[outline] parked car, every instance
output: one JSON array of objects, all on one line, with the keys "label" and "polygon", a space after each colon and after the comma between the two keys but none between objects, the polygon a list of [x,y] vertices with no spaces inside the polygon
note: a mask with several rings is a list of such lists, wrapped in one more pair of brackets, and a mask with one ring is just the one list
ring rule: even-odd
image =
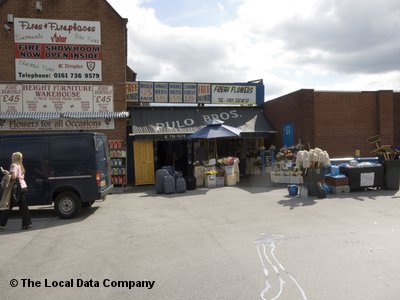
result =
[{"label": "parked car", "polygon": [[104,199],[112,190],[111,166],[110,162],[107,137],[105,134],[89,132],[72,132],[70,133],[47,133],[6,135],[0,136],[0,166],[8,170],[11,162],[12,153],[18,151],[23,154],[23,163],[26,170],[25,179],[28,185],[27,200],[29,206],[54,204],[55,211],[60,218],[74,218],[79,214],[81,207],[90,206],[98,199]]}]

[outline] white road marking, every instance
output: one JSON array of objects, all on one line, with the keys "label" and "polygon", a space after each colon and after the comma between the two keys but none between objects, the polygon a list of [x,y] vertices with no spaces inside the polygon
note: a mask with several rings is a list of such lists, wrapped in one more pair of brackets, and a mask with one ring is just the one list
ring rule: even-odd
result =
[{"label": "white road marking", "polygon": [[[268,267],[273,270],[279,281],[279,292],[273,297],[269,299],[273,300],[277,300],[282,294],[286,283],[284,279],[282,275],[285,275],[292,281],[300,292],[303,300],[307,300],[305,293],[295,278],[290,273],[286,271],[282,264],[278,261],[274,254],[275,248],[276,248],[275,243],[276,240],[282,239],[283,236],[275,235],[267,235],[263,234],[263,237],[255,241],[257,248],[258,253],[263,268],[265,279],[265,286],[260,295],[261,299],[267,300],[266,295],[272,287],[269,281],[269,272]],[[281,275],[280,270],[285,274]],[[269,258],[271,257],[273,261]]]}]

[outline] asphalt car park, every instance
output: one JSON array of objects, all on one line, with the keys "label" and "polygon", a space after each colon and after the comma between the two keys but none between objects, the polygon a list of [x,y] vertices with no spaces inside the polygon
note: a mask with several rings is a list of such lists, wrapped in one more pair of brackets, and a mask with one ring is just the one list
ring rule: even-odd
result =
[{"label": "asphalt car park", "polygon": [[96,201],[91,209],[84,209],[76,219],[59,219],[51,207],[32,207],[33,230],[20,230],[20,218],[15,210],[6,228],[0,234],[0,290],[3,299],[86,299],[90,297],[98,299],[323,299],[398,299],[400,292],[399,282],[400,278],[400,195],[397,191],[371,190],[329,196],[324,199],[291,197],[285,187],[236,186],[211,189],[202,188],[180,194],[165,195],[155,193],[153,187],[133,188],[123,193],[109,195],[105,201]]}]

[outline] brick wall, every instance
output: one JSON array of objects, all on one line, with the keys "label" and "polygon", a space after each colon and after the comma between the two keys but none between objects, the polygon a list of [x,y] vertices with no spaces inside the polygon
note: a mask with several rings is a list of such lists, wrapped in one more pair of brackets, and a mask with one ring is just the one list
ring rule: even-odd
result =
[{"label": "brick wall", "polygon": [[330,92],[307,90],[299,90],[299,91],[283,96],[265,103],[264,108],[265,114],[274,128],[278,131],[275,141],[277,147],[282,147],[282,125],[286,122],[294,122],[296,144],[299,138],[307,149],[309,144],[311,148],[318,147],[328,151],[331,157],[342,157],[353,156],[356,149],[360,150],[362,156],[368,156],[375,146],[369,144],[368,138],[377,134],[381,135],[382,144],[400,145],[400,95],[391,91],[361,92]]},{"label": "brick wall", "polygon": [[356,149],[360,150],[362,156],[368,156],[372,149],[367,140],[367,138],[377,134],[376,126],[377,122],[376,108],[377,104],[376,93],[372,92],[365,92],[361,93],[357,92],[315,92],[315,99],[316,113],[315,132],[316,145],[336,157],[353,156]]},{"label": "brick wall", "polygon": [[400,149],[400,93],[394,93],[393,96],[393,118],[394,118],[393,122],[394,128],[393,127],[394,133],[394,145]]},{"label": "brick wall", "polygon": [[313,99],[314,95],[313,90],[307,90],[303,89],[267,102],[264,105],[264,113],[266,117],[277,132],[273,143],[279,148],[283,146],[283,135],[282,130],[284,122],[294,122],[294,127],[295,143],[296,145],[301,138],[301,143],[313,146],[314,144],[314,114]]},{"label": "brick wall", "polygon": [[[36,0],[7,0],[0,8],[0,24],[2,25],[7,22],[7,14],[12,14],[16,17],[25,18],[54,19],[66,20],[99,21],[101,25],[102,74],[102,82],[75,82],[72,84],[92,84],[113,85],[114,89],[114,111],[126,111],[125,90],[127,58],[126,49],[126,24],[127,20],[119,16],[106,0],[76,0],[66,1],[62,0],[42,1],[43,12],[37,12],[35,6]],[[15,82],[15,63],[14,40],[13,30],[9,33],[5,32],[1,27],[0,34],[0,64],[1,68],[0,75],[0,82]],[[126,139],[126,123],[125,119],[115,119],[115,130],[103,130],[112,139]],[[29,82],[18,81],[18,83],[27,83]],[[58,84],[64,84],[61,82],[52,82]],[[35,83],[32,80],[28,83]]]}]

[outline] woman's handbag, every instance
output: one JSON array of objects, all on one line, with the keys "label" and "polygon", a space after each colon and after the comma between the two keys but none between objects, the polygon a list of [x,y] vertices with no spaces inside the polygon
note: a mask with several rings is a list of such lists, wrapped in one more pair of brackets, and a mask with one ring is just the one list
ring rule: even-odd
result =
[{"label": "woman's handbag", "polygon": [[17,206],[19,202],[21,193],[21,187],[20,183],[18,179],[16,179],[13,185],[11,195],[11,202],[13,206]]}]

